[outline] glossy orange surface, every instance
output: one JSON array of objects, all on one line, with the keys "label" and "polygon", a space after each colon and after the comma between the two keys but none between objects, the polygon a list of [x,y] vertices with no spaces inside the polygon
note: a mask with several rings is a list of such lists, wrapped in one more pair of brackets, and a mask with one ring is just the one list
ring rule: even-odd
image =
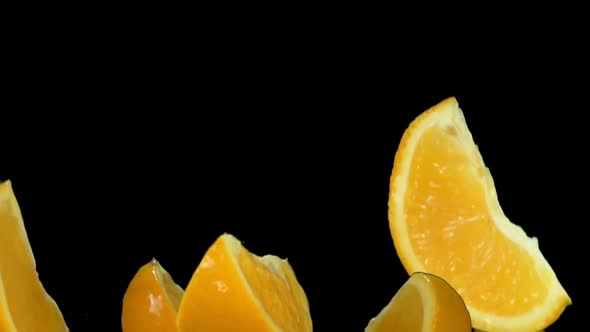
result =
[{"label": "glossy orange surface", "polygon": [[123,332],[176,332],[176,315],[183,293],[182,288],[175,284],[172,278],[166,270],[154,259],[152,261],[141,267],[132,280],[128,287],[123,299],[122,324]]},{"label": "glossy orange surface", "polygon": [[196,270],[187,288],[180,306],[178,317],[178,327],[180,332],[214,331],[268,331],[307,332],[312,331],[312,323],[306,296],[291,267],[287,261],[271,255],[259,257],[251,253],[234,237],[225,233],[217,239],[207,252]]},{"label": "glossy orange surface", "polygon": [[456,100],[450,97],[417,117],[405,132],[396,154],[391,180],[389,207],[390,230],[398,254],[408,273],[423,271],[442,277],[461,295],[470,312],[474,327],[484,330],[537,331],[546,327],[557,319],[571,300],[551,267],[540,251],[536,239],[528,237],[522,228],[510,222],[500,207],[493,179],[482,158]]},{"label": "glossy orange surface", "polygon": [[438,332],[471,332],[472,328],[469,314],[461,298],[454,289],[443,280],[435,276],[423,273],[414,273],[399,290],[388,305],[383,309],[377,317],[371,320],[365,331],[372,332],[405,331]]},{"label": "glossy orange surface", "polygon": [[0,184],[0,332],[63,332],[68,331],[65,321],[56,303],[46,292],[37,274],[34,256],[27,235],[18,203],[14,195],[10,181],[6,181]]}]

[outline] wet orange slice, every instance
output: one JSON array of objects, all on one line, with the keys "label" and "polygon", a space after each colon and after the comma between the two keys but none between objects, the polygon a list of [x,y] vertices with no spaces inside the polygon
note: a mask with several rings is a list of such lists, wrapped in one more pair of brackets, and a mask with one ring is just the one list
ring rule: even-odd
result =
[{"label": "wet orange slice", "polygon": [[435,332],[472,332],[469,314],[462,299],[450,285],[438,277],[424,273],[414,273],[395,295],[388,305],[374,318],[370,322],[365,330],[367,332],[410,331]]},{"label": "wet orange slice", "polygon": [[0,183],[0,331],[5,332],[63,332],[68,330],[61,312],[53,299],[48,295],[39,279],[36,269],[36,262],[27,235],[19,206],[14,194],[10,180]]},{"label": "wet orange slice", "polygon": [[122,332],[176,332],[176,318],[179,305],[184,292],[181,287],[176,284],[168,272],[154,259],[140,268],[130,283],[125,294],[123,299],[122,322]]},{"label": "wet orange slice", "polygon": [[504,214],[499,203],[493,179],[483,160],[455,98],[449,98],[418,116],[404,133],[395,157],[391,181],[389,203],[389,225],[397,253],[409,274],[419,271],[431,273],[444,279],[461,295],[469,310],[474,328],[488,331],[540,331],[555,321],[571,301],[552,268],[542,254],[536,239],[528,237],[522,228],[512,223]]},{"label": "wet orange slice", "polygon": [[179,332],[216,331],[257,331],[312,332],[312,323],[307,298],[288,261],[269,255],[259,257],[251,253],[231,234],[223,234],[210,247],[193,275],[180,305],[177,321]]}]

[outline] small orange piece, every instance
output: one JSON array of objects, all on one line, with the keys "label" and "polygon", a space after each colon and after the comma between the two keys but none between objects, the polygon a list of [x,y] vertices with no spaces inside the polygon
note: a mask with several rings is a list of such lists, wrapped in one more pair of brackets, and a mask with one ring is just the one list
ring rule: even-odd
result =
[{"label": "small orange piece", "polygon": [[176,284],[168,272],[154,259],[140,268],[129,285],[123,299],[122,320],[122,332],[176,332],[176,318],[179,305],[184,292],[181,287]]},{"label": "small orange piece", "polygon": [[259,257],[251,253],[231,234],[223,234],[214,243],[206,253],[192,277],[181,303],[176,324],[180,332],[215,331],[250,331],[263,332],[267,331],[306,332],[312,331],[312,323],[307,298],[292,269],[287,261],[271,255]]},{"label": "small orange piece", "polygon": [[27,235],[19,206],[14,194],[10,180],[0,183],[0,332],[61,332],[68,331],[64,318],[54,300],[48,295],[39,279],[36,269],[36,262]]},{"label": "small orange piece", "polygon": [[387,306],[374,318],[369,323],[364,332],[412,331],[433,332],[471,332],[472,328],[469,314],[462,299],[450,285],[440,278],[426,273],[414,273],[398,291]]},{"label": "small orange piece", "polygon": [[12,320],[12,316],[9,310],[9,305],[8,305],[6,292],[5,292],[1,275],[0,276],[0,331],[7,332],[17,332],[16,326],[14,325],[14,321]]},{"label": "small orange piece", "polygon": [[419,271],[435,274],[448,282],[463,297],[475,328],[487,331],[540,331],[554,322],[572,301],[558,280],[555,273],[540,251],[537,239],[528,237],[522,228],[510,222],[501,209],[492,177],[484,162],[468,128],[464,117],[455,98],[449,98],[417,117],[405,132],[396,154],[391,179],[389,206],[389,225],[397,253],[409,274]]}]

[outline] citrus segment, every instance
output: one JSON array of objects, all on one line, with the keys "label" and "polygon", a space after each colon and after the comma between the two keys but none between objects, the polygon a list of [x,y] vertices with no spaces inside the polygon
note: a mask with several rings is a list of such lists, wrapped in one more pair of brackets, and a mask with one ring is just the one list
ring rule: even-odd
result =
[{"label": "citrus segment", "polygon": [[17,332],[16,328],[12,319],[12,317],[8,309],[8,305],[4,288],[1,275],[0,276],[0,331],[7,332]]},{"label": "citrus segment", "polygon": [[396,154],[391,178],[389,206],[389,223],[396,250],[407,272],[424,271],[440,276],[458,291],[469,309],[474,327],[488,331],[539,331],[555,321],[571,301],[549,264],[541,253],[536,239],[528,237],[522,228],[510,222],[501,209],[492,178],[471,135],[462,112],[455,98],[448,98],[417,117],[405,132]]},{"label": "citrus segment", "polygon": [[123,298],[122,321],[122,326],[123,332],[176,332],[176,316],[179,305],[184,292],[181,287],[176,284],[168,272],[161,266],[157,260],[154,259],[140,268],[133,278],[129,285]]},{"label": "citrus segment", "polygon": [[424,273],[414,273],[399,290],[392,299],[375,318],[370,321],[365,331],[370,332],[403,331],[440,332],[452,331],[457,332],[471,332],[471,326],[469,314],[462,299],[450,285],[438,277]]},{"label": "citrus segment", "polygon": [[0,183],[0,326],[8,331],[29,332],[59,332],[68,331],[67,327],[61,312],[53,299],[48,295],[39,279],[36,269],[36,262],[27,235],[19,206],[13,191],[10,180]]},{"label": "citrus segment", "polygon": [[222,234],[207,251],[192,277],[180,305],[177,323],[180,332],[213,331],[270,331],[301,332],[312,331],[312,323],[307,298],[290,265],[287,261],[271,255],[259,257],[251,253],[231,234]]}]

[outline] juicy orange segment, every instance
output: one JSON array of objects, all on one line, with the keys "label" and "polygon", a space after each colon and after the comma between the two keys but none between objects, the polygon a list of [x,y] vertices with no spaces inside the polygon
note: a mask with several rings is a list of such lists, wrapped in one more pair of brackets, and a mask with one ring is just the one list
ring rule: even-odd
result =
[{"label": "juicy orange segment", "polygon": [[364,332],[412,331],[433,332],[471,332],[471,324],[469,314],[462,299],[450,285],[440,278],[426,273],[414,273],[395,295],[387,306],[374,318],[369,323]]},{"label": "juicy orange segment", "polygon": [[0,277],[0,331],[11,332],[17,332],[16,326],[14,325],[14,321],[12,320],[12,316],[9,310],[6,295],[3,284],[1,274]]},{"label": "juicy orange segment", "polygon": [[396,250],[407,272],[424,271],[440,276],[459,292],[466,304],[475,328],[487,331],[538,331],[544,329],[558,318],[571,300],[542,254],[535,238],[529,238],[522,228],[510,222],[501,209],[492,178],[475,144],[456,99],[449,98],[417,117],[405,132],[396,154],[391,180],[389,204],[389,223]]},{"label": "juicy orange segment", "polygon": [[288,261],[269,255],[259,257],[251,253],[241,245],[240,241],[230,234],[222,234],[208,250],[192,277],[181,303],[176,324],[181,332],[212,331],[270,331],[301,332],[312,331],[312,323],[307,298]]},{"label": "juicy orange segment", "polygon": [[168,272],[154,259],[139,269],[129,285],[123,299],[122,322],[122,328],[123,332],[176,332],[176,316],[179,305],[184,292],[181,287],[176,284]]},{"label": "juicy orange segment", "polygon": [[27,235],[19,206],[14,194],[10,180],[0,183],[0,330],[25,332],[30,331],[58,332],[68,331],[65,321],[56,303],[46,292],[38,277],[35,259]]}]

